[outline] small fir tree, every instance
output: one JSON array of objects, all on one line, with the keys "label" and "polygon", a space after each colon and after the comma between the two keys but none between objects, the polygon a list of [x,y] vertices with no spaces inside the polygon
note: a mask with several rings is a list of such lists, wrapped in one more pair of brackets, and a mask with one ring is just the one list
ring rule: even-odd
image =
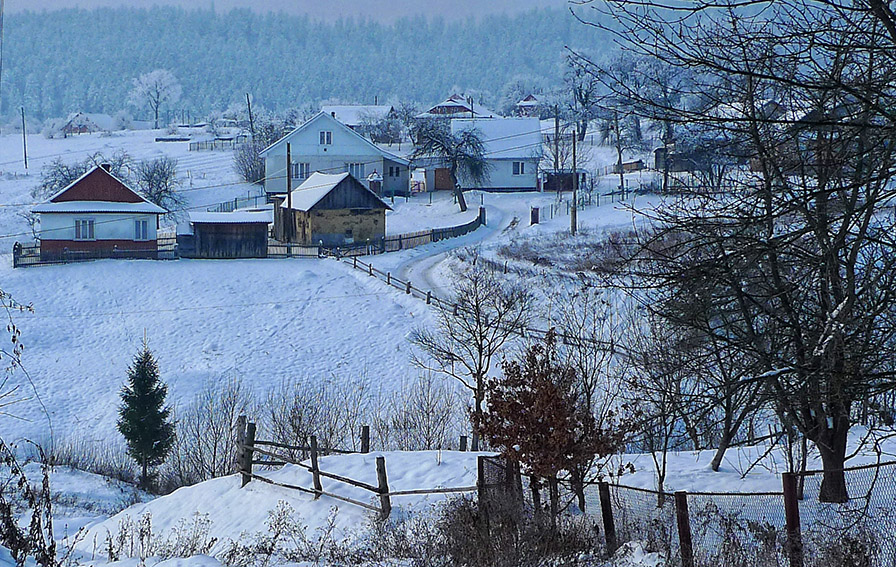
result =
[{"label": "small fir tree", "polygon": [[168,387],[161,381],[157,363],[145,341],[142,350],[137,356],[128,371],[128,384],[121,389],[122,404],[119,409],[118,429],[125,438],[130,456],[142,467],[140,485],[147,489],[150,483],[149,468],[157,465],[164,461],[171,449],[175,438],[175,424],[169,419],[172,408],[164,406]]}]

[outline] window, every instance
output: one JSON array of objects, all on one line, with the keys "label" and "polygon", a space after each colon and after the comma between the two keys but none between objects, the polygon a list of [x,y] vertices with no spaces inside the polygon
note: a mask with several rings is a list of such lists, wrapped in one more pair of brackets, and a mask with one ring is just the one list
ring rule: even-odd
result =
[{"label": "window", "polygon": [[94,219],[75,219],[75,240],[95,240],[94,225]]},{"label": "window", "polygon": [[349,163],[346,168],[349,173],[354,177],[358,179],[365,179],[365,163]]},{"label": "window", "polygon": [[139,241],[144,240],[149,240],[148,231],[148,224],[147,220],[135,220],[135,240]]},{"label": "window", "polygon": [[332,131],[320,131],[320,145],[332,145]]},{"label": "window", "polygon": [[310,174],[310,163],[293,163],[293,177],[297,179],[306,179]]},{"label": "window", "polygon": [[516,161],[512,163],[513,169],[513,175],[525,175],[525,162],[518,162]]},{"label": "window", "polygon": [[389,172],[389,176],[392,177],[399,177],[401,173],[401,171],[400,167],[396,166],[397,167],[391,167],[390,165]]}]

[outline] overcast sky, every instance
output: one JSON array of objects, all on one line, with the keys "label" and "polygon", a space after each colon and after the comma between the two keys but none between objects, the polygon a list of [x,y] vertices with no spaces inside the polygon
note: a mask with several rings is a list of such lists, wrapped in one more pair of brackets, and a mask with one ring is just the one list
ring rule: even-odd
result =
[{"label": "overcast sky", "polygon": [[544,6],[564,6],[568,0],[213,0],[6,0],[5,4],[8,11],[13,12],[27,9],[36,11],[75,7],[90,8],[104,6],[148,7],[159,4],[180,6],[185,8],[214,7],[216,11],[225,11],[235,8],[251,8],[260,12],[281,10],[293,14],[307,14],[314,18],[331,19],[347,16],[362,16],[382,20],[390,20],[407,15],[437,15],[452,19],[501,12],[516,12]]}]

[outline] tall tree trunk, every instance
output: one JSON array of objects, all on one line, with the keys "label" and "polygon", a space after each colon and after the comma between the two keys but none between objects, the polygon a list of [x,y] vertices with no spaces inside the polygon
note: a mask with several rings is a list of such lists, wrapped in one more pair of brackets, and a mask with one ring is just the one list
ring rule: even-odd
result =
[{"label": "tall tree trunk", "polygon": [[814,441],[820,453],[824,472],[820,490],[819,500],[822,502],[841,503],[849,501],[844,471],[849,420],[847,416],[833,419],[833,427],[823,429]]},{"label": "tall tree trunk", "polygon": [[723,433],[720,439],[718,447],[711,462],[711,470],[717,473],[725,454],[731,443],[732,435],[730,431],[726,429]]},{"label": "tall tree trunk", "polygon": [[464,194],[456,175],[457,167],[453,165],[450,170],[450,176],[453,184],[454,190],[454,194],[456,198],[461,212],[465,212],[468,208],[465,200]]},{"label": "tall tree trunk", "polygon": [[549,484],[550,504],[551,528],[552,532],[556,532],[557,528],[557,519],[559,515],[559,484],[556,477],[552,477],[548,479]]},{"label": "tall tree trunk", "polygon": [[585,472],[584,467],[574,466],[570,471],[570,484],[576,496],[579,509],[583,514],[586,510],[586,505],[584,487],[584,476]]},{"label": "tall tree trunk", "polygon": [[154,107],[154,128],[158,130],[159,116],[159,106],[157,105],[155,106]]},{"label": "tall tree trunk", "polygon": [[475,452],[480,450],[480,439],[479,428],[481,425],[482,407],[484,396],[484,388],[482,383],[481,385],[481,377],[475,377],[476,385],[476,389],[474,392],[474,398],[473,433],[471,443],[471,451]]}]

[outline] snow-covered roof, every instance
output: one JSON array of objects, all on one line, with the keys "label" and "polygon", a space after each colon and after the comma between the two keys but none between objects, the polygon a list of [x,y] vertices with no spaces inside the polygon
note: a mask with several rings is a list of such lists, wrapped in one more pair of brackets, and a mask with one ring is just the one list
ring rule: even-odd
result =
[{"label": "snow-covered roof", "polygon": [[521,107],[536,107],[541,104],[537,97],[531,94],[526,97],[517,103],[516,106]]},{"label": "snow-covered roof", "polygon": [[[349,176],[348,172],[337,174],[326,174],[318,172],[314,172],[298,187],[292,192],[291,199],[292,210],[308,211],[322,199],[342,181]],[[287,199],[284,199],[283,207],[286,208]]]},{"label": "snow-covered roof", "polygon": [[190,212],[189,217],[191,223],[232,224],[242,224],[269,223],[273,222],[272,211],[234,211],[232,212]]},{"label": "snow-covered roof", "polygon": [[75,112],[67,117],[66,125],[80,126],[82,125],[90,127],[92,125],[96,126],[99,130],[109,131],[113,130],[115,125],[115,119],[111,116],[107,114],[97,113],[93,113]]},{"label": "snow-covered roof", "polygon": [[403,165],[409,165],[409,161],[396,155],[386,151],[379,147],[344,124],[330,115],[320,111],[319,113],[260,152],[260,157],[265,157],[267,153],[284,144],[286,140],[290,138],[297,133],[309,127],[311,124],[320,119],[328,120],[333,124],[361,140],[366,144],[373,148],[385,158]]},{"label": "snow-covered roof", "polygon": [[424,112],[417,115],[417,118],[448,118],[468,116],[472,113],[472,117],[485,118],[501,118],[501,115],[475,102],[471,103],[462,96],[455,94]]},{"label": "snow-covered roof", "polygon": [[[347,172],[336,174],[326,174],[318,172],[314,172],[298,187],[291,193],[291,209],[306,212],[310,210],[341,182],[351,175]],[[368,192],[387,209],[392,209],[374,193],[359,182],[359,187]],[[287,208],[287,200],[284,196],[282,207]]]},{"label": "snow-covered roof", "polygon": [[485,157],[489,159],[525,159],[540,158],[542,154],[542,138],[540,122],[537,118],[505,118],[501,119],[477,120],[473,119],[455,119],[451,121],[452,132],[456,133],[464,130],[475,129],[481,133],[485,148]]},{"label": "snow-covered roof", "polygon": [[348,126],[353,127],[359,126],[366,119],[380,120],[387,117],[389,113],[393,111],[392,105],[326,105],[321,107],[321,111],[334,117],[339,121]]},{"label": "snow-covered roof", "polygon": [[39,213],[132,213],[163,214],[168,213],[165,209],[147,201],[133,203],[102,201],[65,201],[61,202],[45,202],[34,207],[33,211]]}]

